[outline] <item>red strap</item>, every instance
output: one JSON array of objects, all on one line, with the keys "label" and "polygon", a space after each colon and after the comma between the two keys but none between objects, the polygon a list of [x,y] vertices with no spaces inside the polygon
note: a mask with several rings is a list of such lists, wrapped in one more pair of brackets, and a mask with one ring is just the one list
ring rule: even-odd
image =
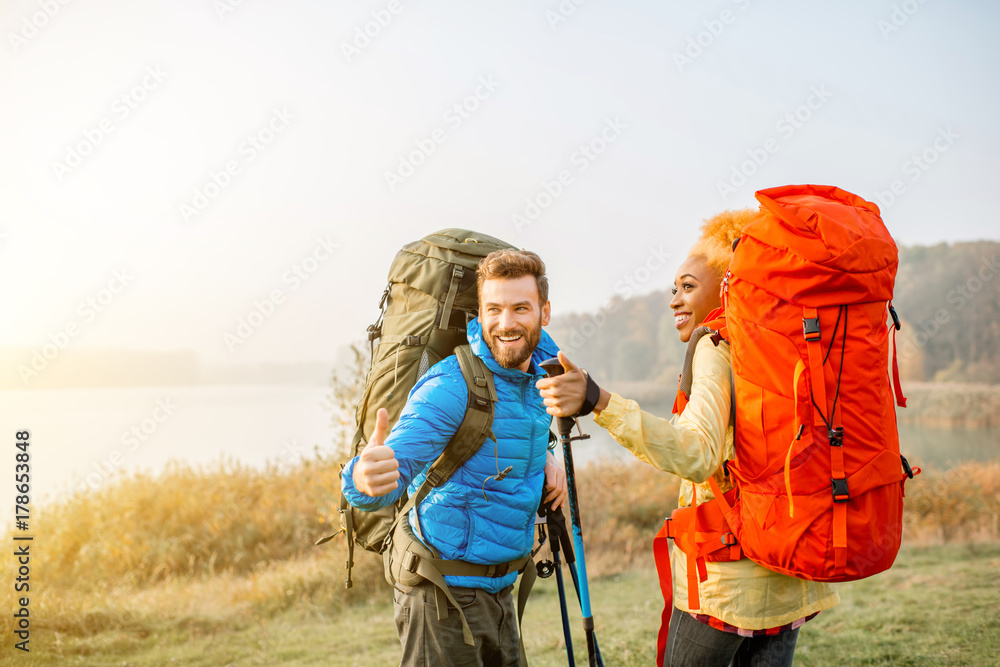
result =
[{"label": "red strap", "polygon": [[714,497],[713,500],[721,505],[723,517],[725,516],[731,511],[731,507],[725,496],[713,475],[708,480],[709,485],[713,492]]},{"label": "red strap", "polygon": [[[835,567],[835,573],[840,576],[846,572],[847,548],[847,502],[833,502],[833,539]],[[831,446],[831,478],[843,479],[847,477],[844,464],[843,446]],[[831,417],[831,425],[838,426],[843,424],[841,411],[842,401],[836,400]],[[831,346],[835,343],[831,339]]]},{"label": "red strap", "polygon": [[685,408],[688,402],[688,398],[684,392],[678,389],[676,394],[672,412],[672,414],[680,415]]},{"label": "red strap", "polygon": [[657,637],[657,665],[663,664],[671,614],[673,609],[672,596],[672,587],[670,553],[670,544],[668,538],[670,521],[666,520],[654,539],[653,544],[654,559],[656,565],[661,592],[664,600],[664,608],[661,614],[661,623]]},{"label": "red strap", "polygon": [[[825,423],[830,406],[827,395],[825,377],[825,369],[822,358],[822,337],[807,339],[808,365],[813,399],[820,411]],[[846,567],[847,545],[847,503],[834,501],[832,509],[833,513],[832,532],[836,573],[842,575]],[[831,479],[845,479],[843,447],[830,446]],[[840,423],[840,406],[838,401],[833,413],[829,414],[830,427],[837,427]],[[809,319],[819,318],[816,308],[803,308],[803,317]],[[830,345],[835,344],[831,337]]]},{"label": "red strap", "polygon": [[892,329],[892,378],[897,404],[900,407],[906,407],[906,403],[907,399],[903,396],[900,381],[897,357],[896,330],[895,325],[889,325]]},{"label": "red strap", "polygon": [[689,610],[700,610],[699,591],[699,582],[707,579],[707,561],[736,561],[744,557],[741,546],[737,542],[725,518],[731,511],[739,493],[735,488],[724,495],[713,477],[709,481],[716,499],[697,505],[697,487],[693,487],[691,505],[676,510],[661,528],[653,542],[654,555],[661,589],[665,604],[661,617],[661,626],[658,633],[657,648],[658,664],[662,664],[673,605],[669,538],[674,538],[676,546],[685,554],[687,567],[688,597]]},{"label": "red strap", "polygon": [[[699,560],[696,548],[692,544],[692,547],[685,550],[687,561],[688,606],[690,610],[700,609],[698,582],[699,565],[698,560]],[[692,485],[692,494],[690,507],[697,508],[697,487]],[[694,531],[698,531],[697,512],[694,515]],[[702,562],[701,567],[705,567]]]},{"label": "red strap", "polygon": [[[821,338],[807,342],[808,365],[810,372],[810,379],[813,399],[822,411],[825,420],[825,413],[829,408],[826,390],[824,369],[822,359],[822,345]],[[803,317],[807,319],[814,319],[818,318],[817,308],[803,308]]]}]

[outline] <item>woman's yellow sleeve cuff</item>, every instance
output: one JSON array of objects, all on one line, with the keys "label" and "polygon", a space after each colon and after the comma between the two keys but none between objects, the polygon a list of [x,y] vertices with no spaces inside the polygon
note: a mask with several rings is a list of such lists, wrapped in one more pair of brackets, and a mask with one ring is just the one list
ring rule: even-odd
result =
[{"label": "woman's yellow sleeve cuff", "polygon": [[617,426],[623,417],[628,400],[613,392],[609,392],[610,396],[609,402],[605,409],[595,416],[595,424],[610,431]]}]

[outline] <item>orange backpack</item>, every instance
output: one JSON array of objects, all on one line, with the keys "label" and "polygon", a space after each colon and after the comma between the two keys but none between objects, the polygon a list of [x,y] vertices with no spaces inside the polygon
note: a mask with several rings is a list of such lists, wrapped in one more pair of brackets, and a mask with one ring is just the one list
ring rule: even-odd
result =
[{"label": "orange backpack", "polygon": [[[730,341],[734,379],[735,459],[725,464],[737,491],[722,494],[712,478],[715,501],[678,510],[665,525],[653,547],[662,562],[666,537],[673,537],[687,557],[694,609],[698,607],[694,569],[704,581],[704,562],[748,558],[773,571],[813,581],[839,582],[865,578],[890,568],[901,544],[903,481],[917,473],[900,455],[894,403],[906,406],[899,384],[894,341],[899,324],[891,300],[899,253],[874,204],[833,186],[801,185],[757,191],[761,212],[743,231],[723,282],[723,309],[712,313],[698,334],[710,333]],[[687,401],[683,377],[674,412],[680,413]],[[890,383],[890,328],[893,334]],[[887,326],[887,309],[894,323]]]},{"label": "orange backpack", "polygon": [[[899,325],[891,300],[899,254],[876,205],[835,187],[807,185],[774,188],[757,192],[761,215],[744,229],[722,286],[734,375],[736,414],[735,460],[728,465],[741,494],[725,516],[746,556],[773,571],[813,581],[844,582],[874,575],[891,567],[901,543],[903,482],[914,473],[900,454],[894,402],[904,408],[895,353],[895,332]],[[890,328],[893,333],[890,383]],[[887,308],[894,324],[887,326]]]}]

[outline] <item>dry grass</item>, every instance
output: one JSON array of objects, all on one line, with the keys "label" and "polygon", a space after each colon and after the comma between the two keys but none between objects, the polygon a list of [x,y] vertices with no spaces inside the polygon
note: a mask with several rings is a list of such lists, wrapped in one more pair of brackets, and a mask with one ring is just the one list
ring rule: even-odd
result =
[{"label": "dry grass", "polygon": [[[96,491],[80,492],[39,512],[37,523],[41,527],[32,544],[30,608],[40,626],[79,635],[110,629],[138,629],[170,618],[179,626],[213,627],[251,622],[297,606],[332,613],[344,604],[370,597],[384,583],[378,559],[357,557],[354,588],[346,592],[343,583],[345,553],[342,540],[320,549],[311,544],[318,537],[339,527],[339,466],[315,459],[286,472],[274,467],[262,470],[224,463],[209,471],[175,463],[159,476],[135,474]],[[18,593],[8,586],[0,596],[3,609],[15,609]],[[2,556],[4,571],[16,570],[11,553]],[[11,618],[0,623],[2,632],[12,629]]]},{"label": "dry grass", "polygon": [[965,462],[945,472],[926,472],[907,482],[904,518],[904,531],[907,541],[922,544],[981,541],[994,541],[1000,539],[1000,459],[985,463]]},{"label": "dry grass", "polygon": [[[103,489],[75,496],[44,509],[32,553],[31,611],[35,626],[80,637],[113,629],[143,633],[154,627],[202,628],[208,631],[244,627],[293,609],[307,615],[335,616],[344,606],[379,597],[385,589],[379,558],[363,552],[356,554],[355,588],[343,589],[345,548],[342,537],[321,549],[311,543],[338,521],[339,467],[329,461],[315,460],[290,470],[259,470],[225,463],[207,471],[176,464],[159,476],[133,475]],[[677,502],[678,479],[643,465],[614,464],[583,469],[577,475],[588,567],[595,578],[649,565],[651,537]],[[967,463],[948,471],[926,473],[907,483],[906,541],[919,544],[1000,539],[1000,460],[985,464]],[[0,598],[3,609],[16,609],[16,592],[6,586]],[[4,571],[14,571],[12,555],[3,555]],[[7,614],[0,631],[10,633],[13,619]]]},{"label": "dry grass", "polygon": [[577,473],[578,493],[588,572],[598,576],[620,573],[637,564],[648,565],[651,557],[651,540],[666,518],[677,506],[680,479],[646,465],[628,462],[586,467]]}]

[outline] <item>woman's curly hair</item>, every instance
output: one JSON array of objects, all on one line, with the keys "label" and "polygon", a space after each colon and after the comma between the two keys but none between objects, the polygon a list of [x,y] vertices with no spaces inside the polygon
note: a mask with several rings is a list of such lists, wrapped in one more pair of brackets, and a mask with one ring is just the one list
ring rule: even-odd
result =
[{"label": "woman's curly hair", "polygon": [[757,209],[748,208],[740,210],[730,210],[724,211],[706,220],[701,227],[701,236],[692,248],[689,254],[704,257],[710,268],[717,273],[720,278],[725,274],[733,254],[732,244],[741,234],[746,225],[754,219],[758,213]]}]

